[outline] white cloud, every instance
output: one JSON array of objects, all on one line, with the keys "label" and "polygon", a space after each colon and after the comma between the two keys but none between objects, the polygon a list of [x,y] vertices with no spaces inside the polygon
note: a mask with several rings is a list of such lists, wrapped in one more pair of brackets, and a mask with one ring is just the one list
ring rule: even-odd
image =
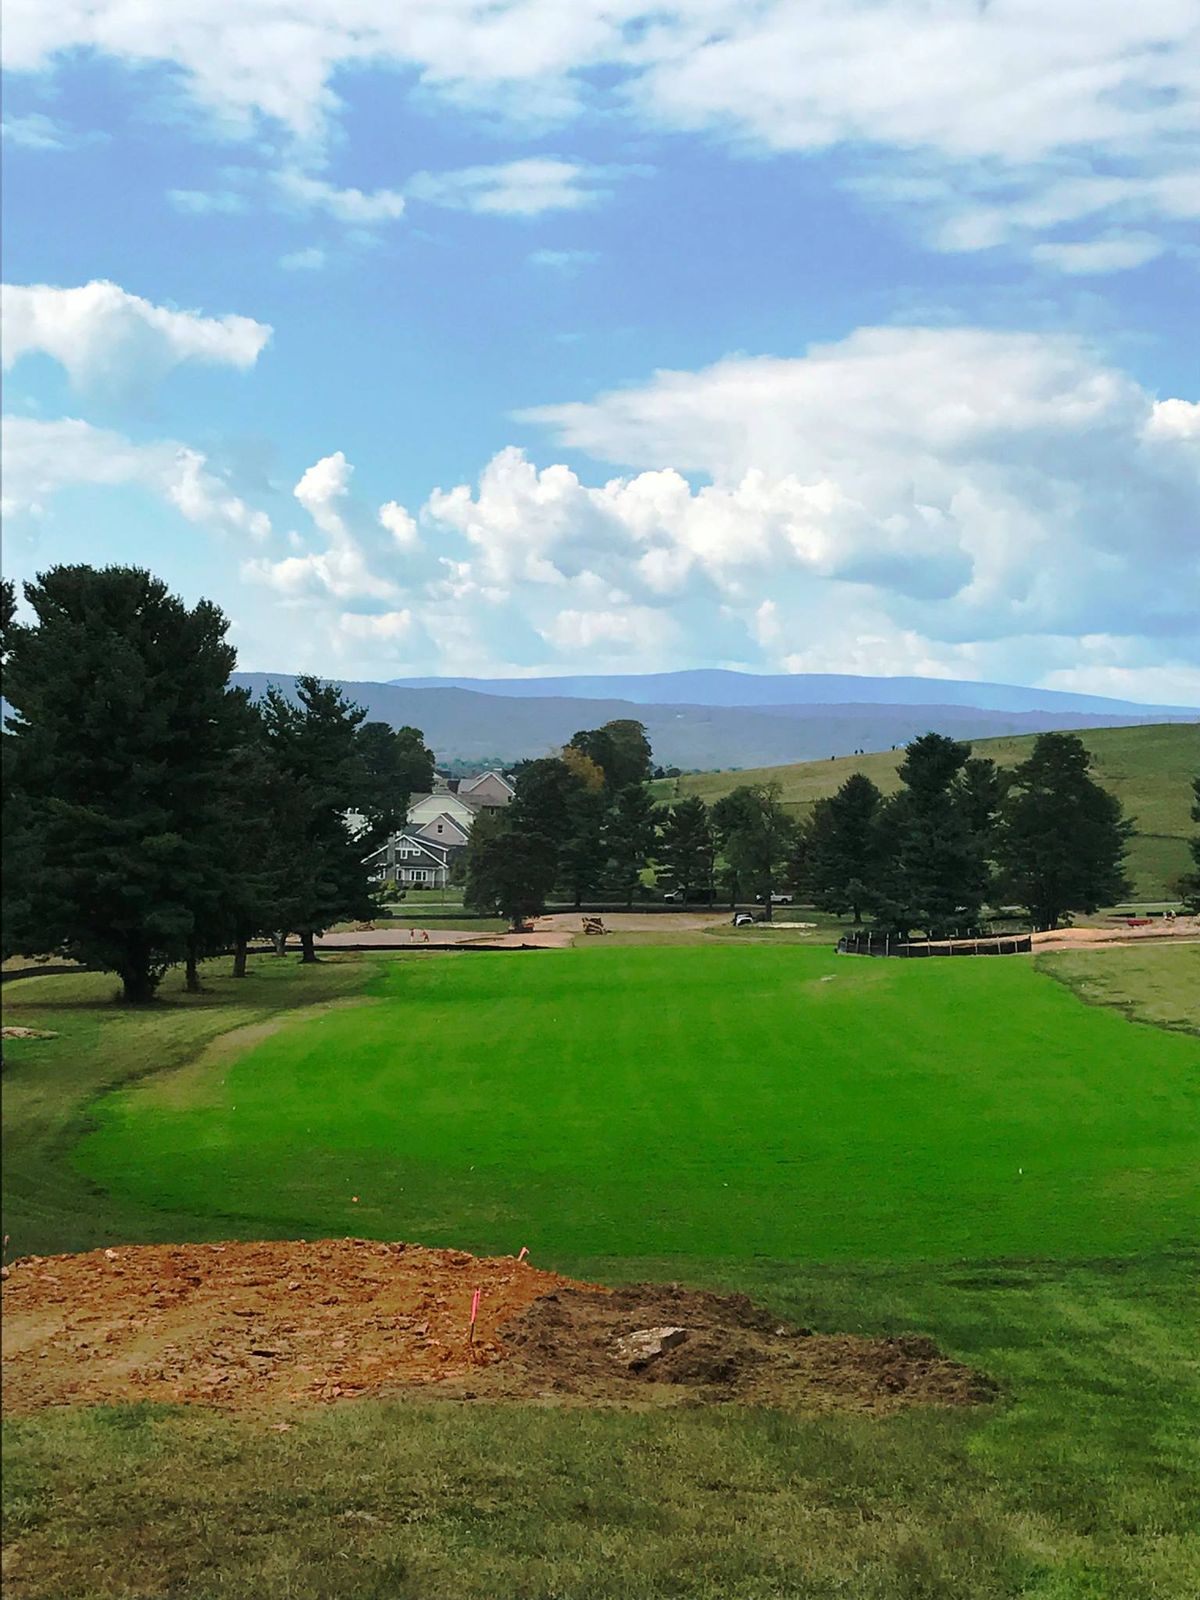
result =
[{"label": "white cloud", "polygon": [[473,167],[438,173],[422,171],[409,180],[406,190],[411,197],[435,205],[476,212],[520,216],[534,216],[550,210],[574,210],[594,204],[605,192],[597,186],[597,180],[610,175],[612,169],[590,167],[552,157],[532,157],[495,165]]},{"label": "white cloud", "polygon": [[321,271],[326,263],[326,252],[319,247],[311,246],[283,255],[278,264],[287,271]]},{"label": "white cloud", "polygon": [[378,513],[379,524],[390,533],[397,548],[410,551],[418,546],[419,538],[416,523],[404,507],[397,502],[391,501],[381,506]]},{"label": "white cloud", "polygon": [[264,557],[243,564],[242,573],[250,581],[266,585],[290,600],[313,602],[368,600],[393,600],[400,591],[396,582],[380,573],[378,556],[351,525],[350,480],[354,470],[341,450],[317,461],[304,472],[292,493],[328,542],[326,548],[273,561]]},{"label": "white cloud", "polygon": [[667,655],[678,639],[678,627],[667,612],[644,607],[624,607],[619,610],[594,610],[564,609],[537,631],[562,657],[598,654],[608,656],[635,654],[642,660]]},{"label": "white cloud", "polygon": [[380,642],[390,645],[409,639],[414,630],[414,619],[411,611],[404,609],[375,614],[357,613],[343,613],[339,620],[339,630],[350,639],[357,641]]},{"label": "white cloud", "polygon": [[397,191],[382,189],[369,193],[353,187],[339,188],[325,180],[297,170],[286,170],[277,174],[275,180],[285,199],[297,209],[305,212],[322,211],[343,224],[365,226],[401,219],[406,203],[403,195]]},{"label": "white cloud", "polygon": [[6,370],[28,353],[41,352],[60,362],[76,386],[123,386],[132,382],[143,383],[159,377],[185,361],[224,365],[244,370],[253,366],[272,334],[271,327],[244,316],[211,317],[156,305],[107,281],[95,281],[77,288],[5,285],[0,292],[4,362]]},{"label": "white cloud", "polygon": [[139,444],[112,430],[96,428],[81,420],[66,418],[48,422],[10,415],[3,420],[3,474],[7,515],[41,514],[58,490],[76,486],[99,488],[138,487],[162,498],[175,507],[186,520],[225,532],[263,540],[270,534],[270,519],[231,492],[200,451],[172,440]]},{"label": "white cloud", "polygon": [[[422,93],[516,119],[566,120],[587,106],[638,117],[648,127],[694,131],[752,151],[839,151],[880,196],[919,210],[927,201],[949,248],[953,233],[994,226],[978,213],[1028,209],[1045,192],[1082,179],[1097,207],[1104,187],[1124,186],[1123,200],[1149,234],[1178,221],[1196,184],[1200,97],[1200,33],[1194,0],[1059,0],[1051,9],[1021,0],[855,0],[757,0],[675,0],[648,13],[640,0],[588,7],[571,0],[297,0],[182,0],[149,9],[118,0],[10,0],[4,43],[9,67],[35,72],[88,48],[134,64],[173,63],[193,97],[228,129],[251,135],[265,118],[312,145],[341,110],[333,82],[366,63],[413,73]],[[1052,226],[1032,221],[1003,236],[1018,245]]]}]

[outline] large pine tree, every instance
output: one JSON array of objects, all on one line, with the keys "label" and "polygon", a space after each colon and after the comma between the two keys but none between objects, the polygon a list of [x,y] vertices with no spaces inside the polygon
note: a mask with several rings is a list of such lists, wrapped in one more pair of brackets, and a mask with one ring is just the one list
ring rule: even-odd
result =
[{"label": "large pine tree", "polygon": [[699,796],[691,796],[675,802],[662,820],[659,851],[661,862],[679,891],[684,904],[697,892],[711,899],[715,850],[712,826],[708,808]]},{"label": "large pine tree", "polygon": [[1037,736],[1031,756],[1015,769],[1000,820],[998,858],[1005,890],[1014,900],[1027,906],[1038,927],[1054,928],[1069,911],[1093,912],[1100,906],[1116,902],[1130,891],[1122,867],[1132,823],[1123,818],[1120,802],[1089,775],[1090,756],[1080,737],[1067,733],[1048,733]]},{"label": "large pine tree", "polygon": [[372,906],[364,852],[349,819],[365,784],[357,733],[366,713],[346,700],[337,686],[304,674],[295,681],[295,702],[272,686],[264,699],[263,715],[271,757],[289,788],[297,822],[295,834],[286,841],[291,854],[291,869],[285,901],[280,910],[284,929],[300,933],[303,962],[316,961],[314,937],[339,920],[369,916]]},{"label": "large pine tree", "polygon": [[877,786],[862,773],[851,774],[832,797],[817,802],[802,839],[800,858],[804,886],[818,908],[838,914],[851,911],[856,922],[861,922],[864,907],[874,903],[872,885],[877,885],[882,857],[879,827],[883,798]]},{"label": "large pine tree", "polygon": [[[1184,904],[1193,912],[1200,912],[1200,831],[1192,837],[1189,846],[1195,869],[1183,879],[1181,887]],[[1193,779],[1193,802],[1190,814],[1193,821],[1200,824],[1200,774]]]},{"label": "large pine tree", "polygon": [[126,1001],[150,1001],[166,968],[185,957],[220,893],[224,843],[219,811],[220,782],[236,712],[227,680],[236,660],[222,612],[205,600],[190,609],[145,570],[120,567],[59,566],[24,587],[35,621],[6,626],[5,694],[15,713],[5,740],[13,791],[8,797],[20,830],[12,883],[6,883],[7,947],[31,954],[55,952],[120,974]]}]

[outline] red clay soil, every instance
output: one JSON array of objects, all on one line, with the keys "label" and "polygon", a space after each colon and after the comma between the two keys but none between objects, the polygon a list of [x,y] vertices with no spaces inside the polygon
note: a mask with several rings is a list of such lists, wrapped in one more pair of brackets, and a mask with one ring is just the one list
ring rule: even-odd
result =
[{"label": "red clay soil", "polygon": [[[52,1405],[158,1401],[261,1410],[296,1403],[419,1392],[453,1399],[534,1398],[568,1403],[646,1405],[735,1400],[808,1409],[886,1412],[915,1404],[966,1405],[994,1398],[989,1381],[944,1357],[923,1337],[873,1340],[788,1328],[741,1296],[716,1296],[661,1284],[609,1291],[581,1284],[509,1258],[477,1258],[462,1252],[349,1240],[128,1247],[76,1255],[25,1258],[8,1267],[3,1285],[4,1408],[15,1415]],[[630,1360],[617,1343],[629,1333],[666,1327],[686,1330],[680,1343],[647,1361]],[[467,1338],[474,1291],[481,1297],[474,1343]]]}]

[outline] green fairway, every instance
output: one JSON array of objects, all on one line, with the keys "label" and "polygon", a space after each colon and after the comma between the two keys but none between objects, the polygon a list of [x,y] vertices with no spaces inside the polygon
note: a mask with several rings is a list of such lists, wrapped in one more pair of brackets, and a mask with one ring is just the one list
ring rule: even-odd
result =
[{"label": "green fairway", "polygon": [[1191,1243],[1200,1198],[1196,1168],[1200,1044],[1086,1005],[1023,960],[901,963],[838,958],[828,950],[712,947],[583,950],[520,958],[395,959],[378,964],[369,1004],[294,1018],[242,1054],[160,1077],[103,1100],[74,1164],[125,1207],[251,1222],[264,1234],[359,1233],[506,1252],[526,1243],[544,1263],[580,1256],[779,1257],[811,1260],[1110,1255]]}]

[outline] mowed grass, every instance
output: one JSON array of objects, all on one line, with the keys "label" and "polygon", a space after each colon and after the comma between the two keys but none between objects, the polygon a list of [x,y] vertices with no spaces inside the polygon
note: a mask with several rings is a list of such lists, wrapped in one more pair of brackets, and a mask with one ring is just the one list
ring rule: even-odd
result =
[{"label": "mowed grass", "polygon": [[[113,981],[86,976],[25,980],[5,992],[6,1020],[60,1031],[58,1039],[10,1042],[6,1080],[6,1217],[17,1251],[133,1239],[277,1233],[269,1189],[277,1168],[292,1182],[313,1151],[264,1146],[240,1216],[210,1194],[195,1212],[159,1210],[163,1160],[210,1165],[224,1138],[248,1172],[251,1134],[270,1120],[238,1125],[249,1068],[294,1107],[321,1085],[308,1139],[333,1138],[381,1119],[406,1152],[432,1138],[436,1176],[511,1250],[509,1215],[482,1214],[506,1192],[493,1171],[481,1190],[457,1150],[495,1124],[468,1095],[455,1132],[452,1097],[473,1082],[521,1108],[516,1149],[542,1162],[558,1115],[570,1140],[584,1095],[608,1132],[542,1219],[538,1259],[602,1281],[662,1277],[746,1291],[797,1323],[880,1334],[923,1331],[1000,1382],[999,1403],[970,1411],[918,1411],[883,1420],[708,1407],[657,1414],[365,1401],[256,1418],[169,1407],[71,1408],[5,1424],[5,1595],[50,1600],[800,1600],[1174,1600],[1200,1592],[1200,1415],[1195,1252],[1154,1249],[1150,1241],[1196,1231],[1161,1181],[1195,1132],[1198,1041],[1127,1022],[1125,1013],[1166,1009],[1185,1026],[1200,1027],[1200,996],[1185,949],[1070,952],[1057,974],[1103,1002],[1095,1009],[1027,962],[937,963],[948,987],[892,991],[902,973],[927,983],[932,970],[844,960],[800,947],[611,948],[533,957],[346,958],[309,969],[263,957],[243,985],[209,970],[209,995],[185,998],[171,977],[164,1006],[139,1014],[106,1005]],[[822,1232],[845,1241],[870,1210],[871,1174],[852,1149],[864,1102],[879,1126],[890,1063],[894,1151],[925,1152],[962,1139],[988,1172],[987,1138],[971,1122],[993,1104],[1002,1140],[1012,1136],[1019,1089],[1032,1103],[1022,1126],[1052,1160],[1054,1142],[1108,1150],[1076,1179],[1095,1199],[1119,1171],[1145,1240],[1137,1255],[1089,1243],[1101,1230],[1057,1163],[1075,1239],[1054,1261],[1024,1211],[1007,1217],[1024,1259],[913,1260],[914,1220],[895,1205],[896,1259],[811,1261],[782,1248],[806,1200],[803,1174],[753,1196],[755,1216],[778,1218],[780,1248],[756,1254],[745,1239],[719,1255],[718,1205],[704,1204],[703,1249],[681,1254],[663,1225],[674,1183],[701,1199],[750,1130],[741,1104],[767,1063],[785,1107],[826,1058],[842,1081],[845,1223],[832,1214]],[[614,1160],[641,1216],[636,1248],[571,1255],[590,1235],[579,1192],[613,1192],[602,1162]],[[101,1189],[70,1158],[99,1111],[104,1138],[131,1135],[152,1143],[136,1182]],[[644,1142],[653,1119],[646,1088],[661,1076],[703,1088],[653,1102],[697,1131],[689,1169],[658,1135],[656,1166],[621,1149],[623,1115]],[[1013,1001],[1055,1038],[1047,1093],[1009,1041],[1030,1043]],[[899,1027],[969,1052],[973,1067],[957,1084],[893,1031]],[[380,1231],[338,1196],[323,1225],[335,1233]],[[343,1061],[330,1026],[371,1020],[370,1041]],[[663,960],[690,956],[694,964],[678,1016]],[[113,1125],[95,1096],[125,1080],[140,1085]],[[462,1051],[466,1015],[479,1006],[482,1043]],[[204,1146],[180,1144],[181,1115],[194,1131],[211,1118]],[[790,1009],[753,1020],[782,986]],[[267,1064],[285,1044],[294,1085]],[[284,1027],[248,1050],[244,1028]],[[955,1204],[977,1213],[969,1182],[958,1181]],[[1137,1101],[1168,1095],[1139,1128]],[[495,1044],[506,1069],[473,1064]],[[833,1019],[854,1022],[839,1056]],[[957,1127],[933,1103],[954,1096]],[[653,1051],[637,1045],[630,1004]],[[361,1093],[371,1115],[349,1114]]]},{"label": "mowed grass", "polygon": [[[1117,796],[1136,825],[1127,863],[1135,899],[1154,900],[1172,897],[1174,881],[1190,868],[1187,840],[1195,828],[1190,819],[1191,781],[1200,769],[1200,724],[1179,723],[1085,730],[1078,734],[1093,757],[1093,776]],[[654,785],[657,799],[698,794],[709,804],[741,783],[779,783],[783,800],[798,816],[808,815],[817,800],[832,795],[851,773],[864,772],[887,794],[901,786],[896,771],[905,757],[902,749],[759,769],[694,774]],[[971,741],[974,753],[1009,768],[1026,759],[1033,748],[1034,734]]]},{"label": "mowed grass", "polygon": [[128,1208],[251,1220],[266,1234],[356,1233],[507,1252],[525,1244],[546,1264],[577,1256],[778,1257],[817,1261],[1069,1256],[1161,1249],[1191,1242],[1200,1205],[1197,1169],[1200,1045],[1194,1039],[1129,1024],[1113,1011],[1087,1007],[1024,960],[905,963],[839,958],[827,948],[705,947],[586,949],[530,957],[395,959],[377,966],[371,1004],[295,1017],[236,1059],[157,1078],[105,1099],[73,1158],[77,1170]]}]

